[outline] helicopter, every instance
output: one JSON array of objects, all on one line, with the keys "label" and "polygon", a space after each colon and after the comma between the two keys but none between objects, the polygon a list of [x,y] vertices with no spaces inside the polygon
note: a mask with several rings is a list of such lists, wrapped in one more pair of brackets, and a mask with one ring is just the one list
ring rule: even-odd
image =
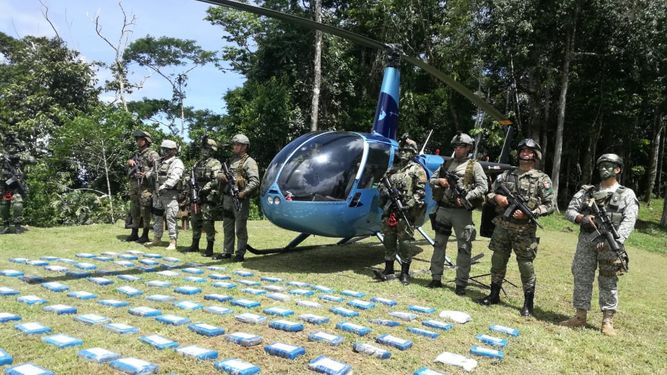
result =
[{"label": "helicopter", "polygon": [[[230,0],[197,0],[209,4],[223,6],[281,20],[342,37],[369,48],[385,50],[387,58],[372,128],[368,133],[345,131],[323,131],[307,133],[293,140],[277,153],[267,168],[260,186],[260,206],[265,217],[277,226],[300,233],[284,248],[259,250],[248,246],[248,251],[257,254],[265,254],[291,251],[311,235],[339,238],[338,246],[371,236],[376,236],[382,241],[380,230],[383,209],[380,204],[378,185],[383,175],[390,170],[397,159],[399,144],[397,139],[398,129],[400,86],[400,62],[405,61],[423,69],[470,100],[502,125],[507,125],[507,135],[511,134],[511,121],[483,99],[461,84],[420,59],[405,55],[397,45],[383,43],[362,35],[300,17],[265,8]],[[428,179],[446,159],[439,155],[424,154],[426,141],[415,160],[425,169]],[[417,220],[414,227],[433,246],[433,242],[421,227],[437,206],[432,197],[430,184],[426,184],[426,214]],[[513,167],[508,164],[481,161],[486,174],[496,174]],[[503,160],[509,151],[509,143],[506,137],[499,161]]]}]

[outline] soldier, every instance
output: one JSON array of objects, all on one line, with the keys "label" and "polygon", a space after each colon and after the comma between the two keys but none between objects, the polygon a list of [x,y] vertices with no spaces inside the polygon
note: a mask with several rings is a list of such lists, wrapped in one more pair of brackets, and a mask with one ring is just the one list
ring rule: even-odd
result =
[{"label": "soldier", "polygon": [[[133,133],[137,147],[137,152],[127,162],[129,170],[130,183],[129,194],[130,196],[131,234],[125,241],[135,241],[139,243],[145,243],[149,241],[148,236],[149,227],[150,228],[153,186],[145,176],[151,169],[159,158],[159,154],[150,148],[152,141],[151,135],[144,131],[138,130]],[[143,229],[140,238],[138,235],[138,230],[141,224]]]},{"label": "soldier", "polygon": [[383,241],[385,248],[385,269],[375,277],[383,281],[387,280],[389,276],[394,274],[394,259],[398,258],[401,268],[399,279],[404,286],[410,283],[409,272],[412,255],[410,251],[411,243],[414,239],[414,224],[417,218],[424,214],[425,206],[424,199],[427,176],[423,168],[413,159],[417,152],[417,143],[404,136],[399,144],[398,160],[390,171],[386,175],[394,188],[398,189],[405,204],[405,215],[407,222],[389,198],[389,193],[383,185],[380,190],[381,202],[384,207],[382,225]]},{"label": "soldier", "polygon": [[[21,162],[35,163],[34,157],[27,153],[23,144],[17,138],[16,133],[9,131],[0,146],[0,217],[2,220],[2,228],[0,228],[0,234],[15,233],[21,233],[26,230],[23,226],[23,198],[27,193],[27,187],[25,184],[23,173],[20,167]],[[11,230],[11,224],[15,226]]]},{"label": "soldier", "polygon": [[594,200],[597,206],[604,208],[611,222],[619,234],[617,241],[621,250],[634,227],[637,217],[639,205],[634,192],[629,188],[620,185],[617,178],[622,173],[623,161],[617,154],[603,154],[596,163],[601,181],[598,186],[584,185],[574,196],[569,205],[565,215],[568,220],[580,225],[580,231],[576,250],[572,265],[572,273],[574,278],[573,305],[576,310],[576,315],[560,324],[572,328],[585,326],[588,312],[591,308],[592,287],[596,269],[599,265],[599,304],[603,314],[601,332],[608,336],[616,336],[612,320],[618,306],[618,298],[617,281],[622,269],[616,254],[600,234],[598,228],[600,223],[590,210]]},{"label": "soldier", "polygon": [[[431,267],[432,281],[426,287],[433,288],[442,287],[441,279],[444,267],[446,246],[453,227],[457,239],[458,253],[456,261],[456,283],[455,294],[464,295],[468,283],[471,261],[472,241],[476,233],[472,218],[472,211],[465,208],[463,202],[464,198],[467,202],[483,198],[488,189],[487,178],[480,164],[468,157],[474,146],[474,139],[465,133],[460,133],[453,138],[451,143],[454,147],[454,157],[438,168],[430,180],[433,190],[433,195],[439,205],[431,222],[436,233],[433,254],[431,260]],[[458,197],[455,190],[450,186],[448,180],[444,175],[443,171],[454,173],[458,178],[458,187],[466,192],[464,197]]]},{"label": "soldier", "polygon": [[184,164],[176,155],[178,152],[178,147],[175,141],[169,140],[163,140],[160,147],[162,156],[155,168],[145,175],[154,180],[156,193],[153,199],[153,208],[155,215],[154,234],[154,238],[152,242],[146,244],[146,246],[155,246],[160,243],[164,228],[163,220],[166,220],[170,239],[170,243],[166,250],[176,250],[178,231],[177,221],[178,205],[177,199],[181,188],[181,180],[184,169]]},{"label": "soldier", "polygon": [[237,187],[239,191],[240,211],[235,209],[233,200],[227,179],[224,173],[219,173],[218,177],[221,182],[226,185],[223,191],[223,222],[224,238],[223,253],[215,257],[219,259],[227,259],[232,258],[236,236],[238,240],[236,247],[236,254],[233,260],[238,262],[243,261],[248,241],[247,226],[250,204],[250,199],[259,186],[259,174],[257,162],[248,155],[249,141],[248,137],[243,134],[237,134],[231,139],[233,156],[228,161],[229,170],[234,176]]},{"label": "soldier", "polygon": [[[194,165],[190,180],[189,189],[199,188],[197,192],[199,202],[191,202],[191,214],[193,235],[192,240],[192,245],[185,251],[194,252],[199,251],[199,243],[203,228],[206,233],[207,241],[207,246],[203,256],[210,257],[213,255],[213,248],[215,240],[215,233],[214,222],[216,214],[216,206],[219,201],[219,184],[216,178],[221,168],[221,162],[211,156],[211,153],[218,150],[217,143],[205,135],[202,139],[201,156],[200,160]],[[191,180],[194,175],[194,181]]]},{"label": "soldier", "polygon": [[[482,305],[490,305],[499,303],[500,299],[499,295],[505,275],[507,264],[513,248],[516,255],[524,292],[524,302],[520,315],[527,317],[532,315],[536,280],[533,263],[537,253],[539,240],[536,236],[537,225],[529,220],[527,216],[520,210],[515,210],[510,218],[499,216],[493,219],[495,226],[489,246],[493,253],[491,271],[491,293],[479,301]],[[528,207],[535,216],[542,216],[550,214],[554,211],[554,194],[551,180],[548,175],[537,169],[536,165],[542,157],[540,146],[532,139],[523,139],[517,146],[519,165],[517,169],[505,171],[492,184],[491,192],[487,194],[487,202],[496,205],[496,212],[502,212],[509,204],[507,196],[496,193],[500,185],[504,185],[510,192],[524,198]]]}]

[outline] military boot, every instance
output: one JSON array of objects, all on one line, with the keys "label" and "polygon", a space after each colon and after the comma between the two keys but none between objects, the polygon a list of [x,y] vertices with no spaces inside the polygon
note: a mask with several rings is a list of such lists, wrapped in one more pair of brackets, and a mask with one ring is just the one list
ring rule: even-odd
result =
[{"label": "military boot", "polygon": [[168,250],[176,250],[177,248],[177,240],[175,239],[170,239],[170,241],[169,246],[165,249]]},{"label": "military boot", "polygon": [[502,283],[500,282],[492,282],[491,285],[491,290],[489,295],[477,301],[481,304],[488,306],[488,305],[492,305],[497,304],[500,302],[500,293],[502,285]]},{"label": "military boot", "polygon": [[534,293],[535,289],[534,286],[524,291],[524,302],[523,307],[522,307],[520,312],[521,316],[526,317],[532,316],[533,314],[534,300]]},{"label": "military boot", "polygon": [[185,249],[185,252],[198,252],[200,251],[199,246],[200,238],[194,238],[193,237],[191,246]]},{"label": "military boot", "polygon": [[617,334],[613,326],[613,321],[614,311],[612,310],[604,310],[603,313],[603,318],[601,327],[601,331],[603,335],[608,336],[616,336]]},{"label": "military boot", "polygon": [[400,282],[404,285],[408,285],[410,282],[409,268],[411,263],[409,262],[404,262],[406,263],[401,263],[401,273],[399,277]]},{"label": "military boot", "polygon": [[144,246],[148,247],[159,246],[161,242],[161,237],[153,237],[155,238],[151,241],[144,244]]},{"label": "military boot", "polygon": [[586,325],[587,317],[587,310],[583,309],[577,309],[575,315],[571,318],[566,320],[559,323],[559,325],[571,328],[583,327]]},{"label": "military boot", "polygon": [[386,281],[389,279],[389,275],[394,275],[395,270],[394,269],[394,261],[392,260],[390,261],[385,261],[385,267],[383,271],[373,270],[374,276],[375,274],[375,279],[379,280],[380,281]]},{"label": "military boot", "polygon": [[148,235],[149,231],[149,228],[144,228],[143,227],[141,236],[136,240],[137,243],[141,243],[141,244],[145,243],[149,241]]},{"label": "military boot", "polygon": [[434,279],[425,287],[430,288],[439,288],[443,287],[441,280],[436,280]]},{"label": "military boot", "polygon": [[213,255],[214,241],[207,241],[207,246],[205,251],[203,254],[204,257],[212,257]]},{"label": "military boot", "polygon": [[128,242],[137,241],[135,240],[139,239],[138,234],[138,228],[132,228],[131,231],[131,233],[129,237],[127,237],[125,241]]}]

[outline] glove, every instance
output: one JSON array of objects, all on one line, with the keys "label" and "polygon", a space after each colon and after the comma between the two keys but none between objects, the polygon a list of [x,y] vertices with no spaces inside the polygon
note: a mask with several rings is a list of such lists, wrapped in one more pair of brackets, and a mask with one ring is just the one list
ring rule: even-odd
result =
[{"label": "glove", "polygon": [[605,251],[609,249],[609,247],[606,241],[601,241],[596,244],[595,249],[597,252],[601,252]]},{"label": "glove", "polygon": [[595,219],[593,216],[589,215],[585,215],[582,219],[581,224],[581,226],[585,231],[590,232],[595,231],[597,226],[596,227]]}]

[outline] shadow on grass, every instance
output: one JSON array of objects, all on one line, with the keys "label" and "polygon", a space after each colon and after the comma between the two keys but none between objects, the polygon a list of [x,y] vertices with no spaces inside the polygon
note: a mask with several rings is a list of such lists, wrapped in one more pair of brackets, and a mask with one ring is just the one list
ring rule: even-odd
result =
[{"label": "shadow on grass", "polygon": [[638,219],[635,225],[635,230],[643,233],[652,234],[656,232],[661,233],[667,235],[667,228],[662,227],[656,222]]}]

